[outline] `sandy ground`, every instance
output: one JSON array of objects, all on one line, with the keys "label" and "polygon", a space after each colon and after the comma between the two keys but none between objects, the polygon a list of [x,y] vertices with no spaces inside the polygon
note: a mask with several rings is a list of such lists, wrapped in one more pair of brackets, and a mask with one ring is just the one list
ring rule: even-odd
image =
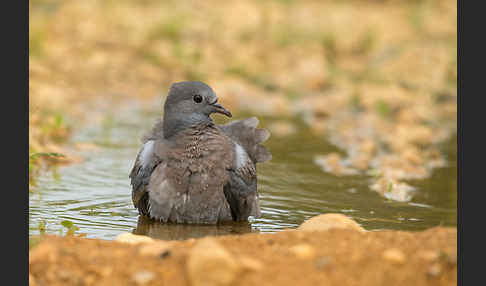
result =
[{"label": "sandy ground", "polygon": [[257,234],[231,235],[179,241],[161,241],[133,244],[76,237],[45,236],[30,252],[30,285],[256,285],[457,285],[457,229],[437,227],[421,232],[386,231],[362,232],[346,229],[333,229],[326,231],[304,231],[290,230],[273,234]]}]

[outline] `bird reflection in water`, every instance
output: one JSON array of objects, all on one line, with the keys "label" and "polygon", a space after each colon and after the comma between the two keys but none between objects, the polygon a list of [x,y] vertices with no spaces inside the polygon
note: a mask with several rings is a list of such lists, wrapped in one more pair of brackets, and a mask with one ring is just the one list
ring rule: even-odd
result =
[{"label": "bird reflection in water", "polygon": [[133,234],[141,235],[145,235],[155,239],[170,240],[180,240],[192,238],[198,238],[206,236],[213,236],[235,234],[241,234],[254,232],[258,232],[258,229],[252,228],[250,222],[238,222],[210,225],[179,224],[171,223],[163,223],[152,220],[142,215],[138,217],[137,227],[133,230]]}]

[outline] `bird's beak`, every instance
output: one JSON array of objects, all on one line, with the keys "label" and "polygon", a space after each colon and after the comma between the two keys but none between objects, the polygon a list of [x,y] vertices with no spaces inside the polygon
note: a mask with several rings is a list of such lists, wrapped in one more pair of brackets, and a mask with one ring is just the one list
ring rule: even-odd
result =
[{"label": "bird's beak", "polygon": [[209,104],[214,108],[212,112],[224,114],[225,115],[229,117],[233,117],[232,116],[231,112],[224,108],[221,104],[217,103],[217,98],[213,103]]}]

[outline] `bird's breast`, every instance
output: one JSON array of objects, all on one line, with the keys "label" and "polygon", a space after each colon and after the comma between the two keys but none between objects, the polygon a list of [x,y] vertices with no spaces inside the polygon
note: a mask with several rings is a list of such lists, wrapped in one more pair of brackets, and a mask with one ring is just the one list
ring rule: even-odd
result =
[{"label": "bird's breast", "polygon": [[215,189],[222,189],[222,187],[228,179],[227,169],[231,167],[229,162],[232,162],[232,153],[229,151],[228,144],[224,137],[214,136],[207,134],[203,136],[198,136],[188,137],[186,143],[172,151],[169,157],[168,168],[172,178],[176,181],[185,192],[200,192]]}]

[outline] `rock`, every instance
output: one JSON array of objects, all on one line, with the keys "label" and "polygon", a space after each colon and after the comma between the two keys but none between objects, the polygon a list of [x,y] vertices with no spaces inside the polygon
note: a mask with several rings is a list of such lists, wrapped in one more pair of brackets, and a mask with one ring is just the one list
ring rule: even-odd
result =
[{"label": "rock", "polygon": [[316,252],[314,248],[311,245],[307,244],[299,244],[290,248],[289,250],[293,253],[299,258],[304,259],[312,258],[315,256]]},{"label": "rock", "polygon": [[457,265],[457,255],[455,254],[449,254],[451,255],[447,255],[446,260],[446,262],[450,265]]},{"label": "rock", "polygon": [[142,270],[137,272],[132,275],[132,280],[138,285],[143,285],[148,283],[154,279],[155,278],[155,274],[153,272],[149,271]]},{"label": "rock", "polygon": [[383,258],[389,261],[400,264],[405,262],[405,254],[400,250],[396,248],[392,248],[383,252]]},{"label": "rock", "polygon": [[240,265],[245,269],[253,271],[258,271],[262,269],[263,269],[263,264],[259,261],[255,259],[248,257],[241,257],[239,260]]},{"label": "rock", "polygon": [[341,157],[339,153],[334,152],[327,155],[327,162],[331,169],[336,170],[337,173],[341,168]]},{"label": "rock", "polygon": [[439,263],[435,263],[428,269],[427,274],[428,275],[434,277],[439,276],[441,272],[442,269],[440,264]]},{"label": "rock", "polygon": [[156,242],[144,244],[145,245],[140,246],[139,250],[138,250],[141,255],[161,256],[165,253],[169,251],[170,247],[170,243],[163,241],[156,241]]},{"label": "rock", "polygon": [[187,265],[188,276],[192,286],[205,286],[230,285],[240,272],[241,268],[234,258],[225,248],[218,244],[214,238],[204,238],[196,242],[189,255]]},{"label": "rock", "polygon": [[363,153],[361,154],[359,154],[351,159],[351,165],[356,168],[362,171],[364,171],[368,169],[371,160],[371,156],[367,154]]},{"label": "rock", "polygon": [[146,236],[140,235],[135,235],[131,233],[122,233],[115,238],[115,241],[119,242],[132,244],[145,243],[153,242],[155,241],[151,238]]},{"label": "rock", "polygon": [[423,251],[419,253],[418,252],[418,256],[424,260],[429,261],[433,261],[438,259],[439,257],[439,253],[437,251],[433,251],[429,250],[427,251]]},{"label": "rock", "polygon": [[401,155],[403,159],[415,165],[420,165],[424,164],[424,160],[423,157],[424,157],[418,149],[419,148],[415,148],[409,147],[405,149]]},{"label": "rock", "polygon": [[66,281],[70,279],[72,277],[74,277],[73,272],[71,270],[67,269],[59,269],[61,270],[57,271],[57,277],[61,279]]},{"label": "rock", "polygon": [[344,162],[341,158],[340,153],[333,152],[326,155],[316,155],[313,159],[314,163],[321,167],[321,169],[325,172],[331,173],[336,176],[347,175],[353,175],[358,174],[358,171],[345,165]]},{"label": "rock", "polygon": [[368,187],[373,190],[377,192],[385,198],[397,201],[403,202],[407,202],[411,200],[412,194],[415,190],[415,188],[403,182],[400,182],[394,179],[386,177],[383,177]]},{"label": "rock", "polygon": [[331,213],[329,214],[322,214],[311,218],[302,223],[298,228],[298,230],[305,231],[322,231],[332,229],[334,228],[349,229],[355,230],[361,232],[365,232],[365,230],[357,223],[353,220],[344,215],[340,214]]}]

